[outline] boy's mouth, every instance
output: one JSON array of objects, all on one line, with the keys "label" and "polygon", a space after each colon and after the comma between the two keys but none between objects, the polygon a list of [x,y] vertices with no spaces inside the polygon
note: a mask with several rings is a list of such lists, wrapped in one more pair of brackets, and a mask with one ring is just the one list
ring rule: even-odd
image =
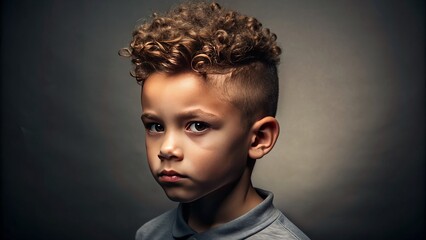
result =
[{"label": "boy's mouth", "polygon": [[164,170],[160,172],[158,176],[159,176],[159,181],[164,182],[175,182],[179,181],[184,178],[186,178],[187,177],[173,170]]}]

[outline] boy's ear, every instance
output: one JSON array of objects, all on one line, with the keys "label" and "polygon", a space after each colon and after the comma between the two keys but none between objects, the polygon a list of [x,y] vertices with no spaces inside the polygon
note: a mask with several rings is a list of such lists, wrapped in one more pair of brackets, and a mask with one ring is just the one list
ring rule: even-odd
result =
[{"label": "boy's ear", "polygon": [[252,136],[251,137],[251,144],[249,148],[248,154],[250,158],[255,159],[260,159],[270,151],[273,147],[279,135],[280,130],[278,121],[274,117],[268,116],[257,121],[252,125],[251,132]]}]

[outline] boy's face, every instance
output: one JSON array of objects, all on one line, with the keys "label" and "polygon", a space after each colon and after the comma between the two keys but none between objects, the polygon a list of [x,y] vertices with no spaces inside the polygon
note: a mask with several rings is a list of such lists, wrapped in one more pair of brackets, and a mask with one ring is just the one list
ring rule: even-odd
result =
[{"label": "boy's face", "polygon": [[246,167],[250,138],[249,132],[242,122],[240,111],[230,103],[219,99],[220,92],[206,84],[197,74],[187,72],[173,75],[162,73],[153,73],[144,83],[141,99],[143,112],[142,119],[146,129],[146,147],[149,166],[155,179],[163,188],[168,197],[172,200],[182,202],[192,202],[239,179]]}]

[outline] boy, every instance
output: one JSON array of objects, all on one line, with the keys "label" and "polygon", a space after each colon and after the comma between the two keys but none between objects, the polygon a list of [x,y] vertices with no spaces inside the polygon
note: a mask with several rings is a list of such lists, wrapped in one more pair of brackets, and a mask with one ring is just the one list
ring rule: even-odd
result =
[{"label": "boy", "polygon": [[216,3],[183,3],[163,16],[154,14],[153,19],[135,29],[130,47],[121,51],[121,55],[131,56],[136,69],[132,74],[142,86],[141,100],[142,106],[142,120],[146,130],[146,147],[149,166],[153,176],[171,200],[181,202],[177,208],[167,212],[145,224],[137,232],[135,239],[309,239],[272,205],[273,193],[252,187],[251,176],[256,159],[261,158],[273,148],[279,133],[279,125],[275,117],[278,98],[278,85],[277,66],[281,51],[276,42],[276,35],[265,28],[254,18],[242,15],[236,12],[223,9]]}]

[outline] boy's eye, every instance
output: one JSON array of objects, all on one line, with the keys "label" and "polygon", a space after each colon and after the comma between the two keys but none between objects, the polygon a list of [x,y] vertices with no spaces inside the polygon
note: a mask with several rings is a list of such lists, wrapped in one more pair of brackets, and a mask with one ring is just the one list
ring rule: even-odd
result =
[{"label": "boy's eye", "polygon": [[148,131],[153,132],[164,132],[164,128],[161,124],[155,123],[149,123],[151,124],[147,124],[146,129],[147,127]]},{"label": "boy's eye", "polygon": [[210,127],[207,123],[199,122],[193,122],[189,124],[186,129],[192,132],[196,133],[200,133],[205,131]]}]

